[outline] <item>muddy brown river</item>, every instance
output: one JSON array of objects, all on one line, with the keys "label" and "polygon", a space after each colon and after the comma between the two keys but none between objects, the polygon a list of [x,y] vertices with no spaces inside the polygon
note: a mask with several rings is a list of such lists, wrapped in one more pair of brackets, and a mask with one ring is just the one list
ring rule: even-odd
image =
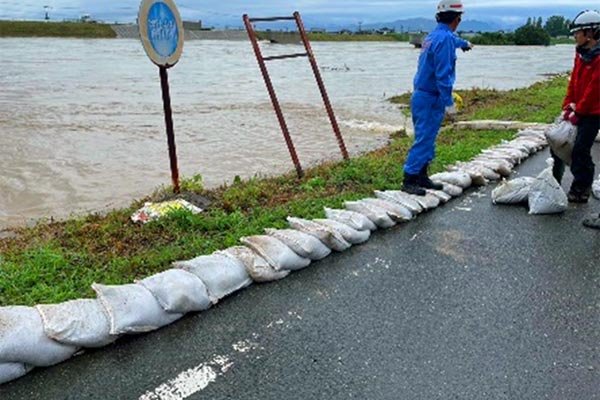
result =
[{"label": "muddy brown river", "polygon": [[[45,217],[61,217],[123,206],[163,185],[170,184],[170,173],[157,68],[147,59],[139,42],[135,40],[0,39],[0,51],[12,56],[3,58],[0,76],[0,228]],[[294,169],[249,43],[243,42],[193,41],[186,43],[181,62],[169,71],[179,165],[183,176],[201,174],[208,188],[233,180],[234,176],[271,175]],[[386,98],[411,89],[418,51],[404,43],[314,43],[314,50],[349,151],[355,154],[384,145],[390,132],[408,126],[397,107],[386,102]],[[304,166],[341,157],[307,59],[293,59],[268,64],[301,161]],[[526,86],[548,74],[567,71],[571,67],[573,55],[572,45],[546,47],[478,47],[470,53],[459,53],[457,88],[479,87],[506,89]],[[295,45],[264,45],[265,56],[300,52]]]}]

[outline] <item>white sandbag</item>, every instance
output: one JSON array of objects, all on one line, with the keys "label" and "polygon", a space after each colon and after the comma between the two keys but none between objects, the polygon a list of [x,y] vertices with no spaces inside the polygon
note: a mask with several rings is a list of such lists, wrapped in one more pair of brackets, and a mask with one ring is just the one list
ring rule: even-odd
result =
[{"label": "white sandbag", "polygon": [[547,161],[548,167],[538,175],[531,187],[528,198],[529,208],[529,214],[537,215],[540,214],[550,214],[561,213],[567,210],[568,206],[568,201],[567,196],[560,185],[553,176],[552,169],[555,162],[550,157]]},{"label": "white sandbag", "polygon": [[334,220],[328,219],[315,219],[314,222],[327,226],[339,232],[343,237],[346,241],[352,244],[360,244],[366,242],[370,237],[371,231],[369,230],[360,231],[356,230],[349,226],[343,223]]},{"label": "white sandbag", "polygon": [[[488,181],[485,175],[485,168],[475,166],[467,164],[461,163],[457,163],[459,164],[448,167],[449,171],[467,173],[471,179],[472,185],[477,186],[483,186],[487,185]],[[499,175],[495,174],[497,175],[499,179]]]},{"label": "white sandbag", "polygon": [[184,313],[204,311],[211,307],[212,303],[209,297],[208,291],[203,281],[195,275],[181,269],[171,269],[141,280],[137,283],[143,286],[151,292],[165,311],[173,313]]},{"label": "white sandbag", "polygon": [[457,197],[463,194],[463,189],[459,186],[454,185],[447,183],[443,183],[443,191],[449,195],[453,197]]},{"label": "white sandbag", "polygon": [[411,212],[413,216],[418,214],[424,211],[424,208],[416,201],[406,196],[404,192],[398,191],[389,190],[387,191],[375,191],[376,198],[401,205],[407,209]]},{"label": "white sandbag", "polygon": [[377,198],[366,198],[361,200],[362,202],[379,207],[385,210],[390,217],[396,222],[406,222],[412,220],[413,214],[409,209],[398,203],[385,200]]},{"label": "white sandbag", "polygon": [[358,201],[348,201],[343,204],[348,210],[353,211],[360,213],[364,215],[377,225],[378,228],[385,229],[390,228],[396,225],[396,223],[389,215],[386,210],[380,207],[362,202]]},{"label": "white sandbag", "polygon": [[[510,163],[504,160],[496,160],[486,159],[488,160],[478,159],[480,160],[475,160],[470,163],[474,165],[479,165],[489,169],[501,175],[502,176],[507,177],[511,175],[513,167]],[[489,176],[485,178],[490,179]]]},{"label": "white sandbag", "polygon": [[521,177],[508,181],[504,181],[492,191],[492,202],[495,204],[515,204],[527,202],[531,187],[536,179],[532,177]]},{"label": "white sandbag", "polygon": [[0,385],[19,378],[27,374],[32,368],[32,367],[26,365],[21,363],[5,363],[0,365]]},{"label": "white sandbag", "polygon": [[595,180],[592,186],[592,192],[595,198],[599,199],[600,201],[600,175],[596,181]]},{"label": "white sandbag", "polygon": [[149,290],[142,286],[137,284],[117,285],[112,286],[108,285],[103,285],[94,283],[92,287],[109,317],[111,335],[130,334],[149,332],[170,324],[181,318],[184,314],[170,313],[164,310]]},{"label": "white sandbag", "polygon": [[75,354],[78,348],[60,343],[47,337],[44,332],[42,319],[38,311],[32,307],[16,306],[0,307],[0,364],[13,363],[22,363],[34,366],[51,366],[66,360]]},{"label": "white sandbag", "polygon": [[469,174],[463,172],[457,171],[451,172],[444,172],[435,174],[430,177],[433,182],[448,183],[466,189],[472,185],[472,180]]},{"label": "white sandbag", "polygon": [[244,265],[239,261],[221,254],[216,254],[200,256],[190,260],[184,261],[180,261],[173,263],[173,267],[185,270],[195,275],[201,279],[207,288],[210,300],[214,303],[232,293],[252,284],[252,280],[249,275]]},{"label": "white sandbag", "polygon": [[319,224],[315,222],[303,219],[291,217],[287,217],[287,221],[292,228],[308,234],[314,236],[331,249],[340,252],[344,251],[350,248],[351,244],[345,240],[341,234],[332,228]]},{"label": "white sandbag", "polygon": [[292,229],[283,229],[279,230],[273,229],[265,229],[266,234],[274,237],[282,242],[300,256],[312,260],[320,260],[326,257],[331,253],[331,249],[321,242],[320,240],[313,236],[298,230]]},{"label": "white sandbag", "polygon": [[437,190],[427,189],[426,192],[436,197],[440,200],[441,203],[446,203],[452,199],[452,196],[451,196],[443,191]]},{"label": "white sandbag", "polygon": [[360,231],[365,230],[369,230],[373,231],[377,229],[377,227],[369,218],[362,214],[353,211],[347,210],[341,210],[335,209],[325,208],[326,218],[334,220],[345,224],[355,229]]},{"label": "white sandbag", "polygon": [[275,281],[287,277],[290,273],[290,271],[286,270],[277,271],[263,258],[249,248],[244,246],[234,246],[219,252],[218,253],[226,256],[243,263],[248,273],[254,282],[262,283]]},{"label": "white sandbag", "polygon": [[440,204],[440,199],[437,197],[433,195],[428,193],[427,192],[425,196],[420,196],[404,193],[404,195],[408,196],[416,201],[426,210],[431,210],[437,208]]},{"label": "white sandbag", "polygon": [[311,263],[311,260],[300,256],[284,243],[273,236],[263,235],[255,235],[257,236],[244,237],[239,240],[244,244],[249,247],[262,257],[277,271],[284,270],[288,270],[293,271],[305,268]]},{"label": "white sandbag", "polygon": [[577,134],[577,127],[568,121],[562,120],[561,121],[550,127],[546,132],[547,139],[550,146],[555,155],[565,162],[567,165],[571,165],[572,159],[572,154]]},{"label": "white sandbag", "polygon": [[44,331],[48,337],[61,343],[77,347],[95,348],[105,346],[115,341],[118,337],[110,334],[110,324],[109,317],[98,299],[80,299],[52,305],[41,305],[35,306],[42,318]]}]

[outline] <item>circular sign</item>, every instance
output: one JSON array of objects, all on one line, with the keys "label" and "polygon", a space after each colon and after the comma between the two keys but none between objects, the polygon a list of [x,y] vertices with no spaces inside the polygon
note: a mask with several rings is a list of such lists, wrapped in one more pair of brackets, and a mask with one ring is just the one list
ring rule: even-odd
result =
[{"label": "circular sign", "polygon": [[181,17],[173,0],[143,0],[140,6],[138,21],[139,27],[139,31],[143,46],[148,56],[157,66],[170,67],[176,64],[179,60],[183,49],[184,37],[184,32]]}]

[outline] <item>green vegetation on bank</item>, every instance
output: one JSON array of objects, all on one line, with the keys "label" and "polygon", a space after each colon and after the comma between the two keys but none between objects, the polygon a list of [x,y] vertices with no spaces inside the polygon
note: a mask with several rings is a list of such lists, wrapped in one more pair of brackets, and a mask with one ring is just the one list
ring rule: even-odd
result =
[{"label": "green vegetation on bank", "polygon": [[110,26],[105,24],[74,22],[47,22],[25,21],[0,21],[0,37],[61,37],[84,38],[115,38],[116,34]]},{"label": "green vegetation on bank", "polygon": [[317,42],[318,41],[391,41],[402,41],[407,42],[409,38],[408,34],[402,33],[375,34],[344,34],[322,33],[308,33],[309,40]]},{"label": "green vegetation on bank", "polygon": [[[549,123],[553,121],[560,112],[568,81],[568,75],[559,75],[550,79],[538,82],[527,88],[523,88],[506,91],[501,91],[490,89],[475,88],[467,90],[455,90],[463,99],[465,108],[458,116],[458,120],[478,120],[485,119],[508,120]],[[389,99],[392,103],[409,105],[411,93],[406,93]]]},{"label": "green vegetation on bank", "polygon": [[547,46],[553,44],[571,44],[575,42],[571,37],[569,25],[570,21],[561,16],[551,16],[546,21],[544,25],[542,18],[528,18],[526,23],[514,32],[490,32],[480,33],[469,40],[474,44],[479,45],[542,45]]},{"label": "green vegetation on bank", "polygon": [[[308,37],[310,41],[317,42],[389,42],[402,41],[407,42],[409,38],[408,34],[402,33],[388,33],[384,34],[372,33],[367,34],[355,33],[337,33],[315,32],[308,32]],[[258,31],[256,34],[259,40],[268,40],[273,37],[281,39],[287,36],[297,38],[299,41],[299,34],[296,32],[282,32]]]},{"label": "green vegetation on bank", "polygon": [[[306,218],[324,217],[323,207],[342,207],[343,201],[371,196],[375,189],[397,189],[403,180],[402,164],[413,139],[395,134],[386,147],[343,162],[329,162],[308,170],[300,181],[292,174],[266,179],[236,180],[233,184],[209,191],[202,189],[199,178],[187,182],[185,188],[212,200],[212,204],[205,213],[194,215],[187,212],[179,212],[161,220],[141,226],[132,223],[129,217],[143,202],[137,202],[127,209],[116,210],[104,216],[94,215],[52,223],[40,223],[34,227],[14,230],[16,237],[0,240],[0,305],[49,303],[91,296],[90,283],[123,284],[169,268],[171,261],[189,258],[239,244],[240,237],[262,233],[266,227],[282,228],[287,226],[285,219],[288,215]],[[566,87],[566,77],[559,77],[516,92],[479,91],[470,97],[464,92],[468,111],[464,116],[471,118],[502,118],[546,121],[561,105],[557,93]],[[446,130],[440,135],[433,172],[439,171],[449,164],[470,159],[482,150],[513,136],[515,132]]]}]

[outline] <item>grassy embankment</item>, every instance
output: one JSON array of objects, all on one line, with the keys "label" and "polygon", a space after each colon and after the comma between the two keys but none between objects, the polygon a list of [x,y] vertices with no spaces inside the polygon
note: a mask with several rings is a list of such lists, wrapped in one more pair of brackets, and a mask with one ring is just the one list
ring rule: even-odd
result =
[{"label": "grassy embankment", "polygon": [[[411,143],[411,139],[399,134],[393,137],[387,147],[354,158],[346,162],[329,162],[308,170],[304,179],[297,180],[293,174],[267,179],[258,178],[241,181],[210,191],[204,191],[198,182],[186,181],[185,188],[212,199],[212,206],[203,214],[197,216],[182,212],[145,226],[134,225],[128,218],[142,202],[137,202],[127,209],[116,210],[104,216],[94,215],[53,223],[40,223],[35,227],[15,230],[17,237],[0,241],[0,305],[48,303],[94,295],[89,286],[94,281],[109,284],[129,283],[134,280],[168,268],[172,261],[189,258],[238,244],[240,237],[260,233],[267,227],[282,228],[286,226],[285,217],[289,215],[307,218],[324,217],[323,207],[341,207],[344,200],[351,200],[371,196],[374,189],[398,189],[402,180],[401,167]],[[566,77],[557,77],[528,88],[506,92],[479,90],[462,92],[468,108],[461,119],[492,118],[550,122],[558,111],[566,85]],[[438,141],[438,155],[432,169],[434,173],[455,162],[472,158],[483,149],[512,137],[514,132],[448,130],[442,133]]]},{"label": "grassy embankment", "polygon": [[[345,34],[323,33],[308,32],[308,37],[311,42],[393,42],[402,41],[407,42],[409,39],[407,34],[400,34],[398,33],[382,35],[378,34]],[[260,40],[265,40],[270,37],[271,33],[262,31],[255,32]],[[288,33],[274,32],[273,35],[287,35],[299,37],[297,32],[295,33],[292,32]]]},{"label": "grassy embankment", "polygon": [[401,41],[408,42],[409,39],[408,34],[388,34],[384,35],[372,34],[341,34],[319,33],[309,33],[308,36],[310,41],[318,42],[325,41],[368,41],[379,41],[392,42]]},{"label": "grassy embankment", "polygon": [[[465,109],[459,116],[459,120],[478,120],[482,119],[513,120],[528,122],[552,122],[559,112],[566,89],[567,77],[563,75],[536,83],[527,89],[520,89],[508,91],[501,91],[490,89],[475,88],[467,90],[455,90],[464,99]],[[390,98],[391,103],[410,105],[411,92]],[[409,109],[405,107],[404,112],[409,113]]]},{"label": "grassy embankment", "polygon": [[48,22],[26,21],[0,21],[0,37],[61,37],[84,38],[115,38],[116,34],[109,25],[104,24],[69,22]]}]

